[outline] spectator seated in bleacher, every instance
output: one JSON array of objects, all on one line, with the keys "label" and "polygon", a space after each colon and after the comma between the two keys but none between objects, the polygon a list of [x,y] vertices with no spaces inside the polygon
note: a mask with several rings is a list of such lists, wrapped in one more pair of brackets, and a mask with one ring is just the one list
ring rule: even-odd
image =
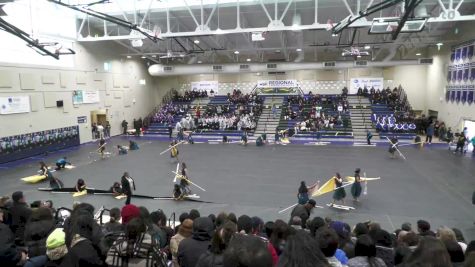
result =
[{"label": "spectator seated in bleacher", "polygon": [[173,116],[178,115],[184,115],[189,106],[186,105],[168,103],[161,107],[159,111],[154,114],[152,118],[152,121],[158,123],[173,123]]},{"label": "spectator seated in bleacher", "polygon": [[172,94],[173,94],[172,99],[175,102],[190,102],[197,98],[203,98],[208,97],[208,94],[206,90],[194,91],[185,91],[183,95],[178,95],[180,94],[176,91],[173,91]]},{"label": "spectator seated in bleacher", "polygon": [[229,104],[230,103],[237,104],[254,105],[258,105],[263,103],[263,102],[262,98],[257,95],[257,93],[249,94],[244,94],[239,90],[233,90],[233,94],[229,93],[227,95]]}]

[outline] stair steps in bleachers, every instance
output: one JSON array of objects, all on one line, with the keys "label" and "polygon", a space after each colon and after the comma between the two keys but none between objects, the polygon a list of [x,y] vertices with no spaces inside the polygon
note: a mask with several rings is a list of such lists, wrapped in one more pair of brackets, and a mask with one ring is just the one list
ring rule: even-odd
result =
[{"label": "stair steps in bleachers", "polygon": [[[280,96],[266,96],[263,103],[264,107],[262,112],[257,123],[256,129],[254,133],[255,135],[268,134],[274,134],[276,129],[279,125],[281,115],[282,111],[282,106],[284,101],[284,97]],[[275,118],[272,112],[272,107],[274,104],[276,107],[276,113]]]},{"label": "stair steps in bleachers", "polygon": [[359,140],[366,140],[367,130],[370,130],[374,137],[378,135],[375,129],[372,124],[371,119],[372,112],[371,108],[371,104],[368,98],[357,96],[348,96],[348,101],[350,108],[350,115],[352,127],[353,129],[354,139]]}]

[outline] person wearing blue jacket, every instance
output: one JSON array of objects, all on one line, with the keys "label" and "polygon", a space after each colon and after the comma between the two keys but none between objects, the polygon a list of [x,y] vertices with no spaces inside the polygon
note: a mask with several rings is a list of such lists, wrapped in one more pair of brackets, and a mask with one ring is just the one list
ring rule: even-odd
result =
[{"label": "person wearing blue jacket", "polygon": [[63,157],[59,159],[56,162],[56,170],[60,170],[65,168],[66,164],[71,165],[71,163],[67,161],[67,157]]}]

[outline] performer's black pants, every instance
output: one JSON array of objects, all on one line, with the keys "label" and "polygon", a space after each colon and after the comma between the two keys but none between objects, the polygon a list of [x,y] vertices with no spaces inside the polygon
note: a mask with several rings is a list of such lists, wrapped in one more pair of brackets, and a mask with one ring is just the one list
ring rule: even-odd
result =
[{"label": "performer's black pants", "polygon": [[127,205],[131,203],[131,193],[126,193],[127,198],[126,199],[125,205]]},{"label": "performer's black pants", "polygon": [[426,144],[427,142],[431,143],[432,141],[432,135],[427,135],[426,138]]},{"label": "performer's black pants", "polygon": [[367,138],[367,144],[370,145],[371,145],[371,139],[369,138]]}]

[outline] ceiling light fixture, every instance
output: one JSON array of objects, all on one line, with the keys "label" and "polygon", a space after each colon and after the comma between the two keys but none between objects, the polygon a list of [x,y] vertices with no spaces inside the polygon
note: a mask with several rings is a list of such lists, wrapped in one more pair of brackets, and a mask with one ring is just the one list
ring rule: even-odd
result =
[{"label": "ceiling light fixture", "polygon": [[152,55],[153,58],[156,58],[158,56],[156,55]]},{"label": "ceiling light fixture", "polygon": [[337,37],[339,35],[337,34],[332,34],[332,37]]},{"label": "ceiling light fixture", "polygon": [[249,62],[252,60],[249,58],[247,58],[246,61]]},{"label": "ceiling light fixture", "polygon": [[203,62],[201,61],[197,61],[198,64],[201,64]]},{"label": "ceiling light fixture", "polygon": [[421,53],[416,53],[416,56],[421,56]]},{"label": "ceiling light fixture", "polygon": [[441,42],[440,42],[436,44],[437,46],[439,52],[441,48],[442,45],[443,47],[443,43]]},{"label": "ceiling light fixture", "polygon": [[143,59],[147,58],[145,56],[141,56],[142,60]]},{"label": "ceiling light fixture", "polygon": [[131,56],[129,55],[128,54],[127,59],[131,59]]},{"label": "ceiling light fixture", "polygon": [[234,51],[234,54],[238,55],[239,53],[239,51]]},{"label": "ceiling light fixture", "polygon": [[361,58],[361,55],[357,55],[357,58]]},{"label": "ceiling light fixture", "polygon": [[303,50],[301,48],[297,48],[296,50],[297,52],[301,52]]},{"label": "ceiling light fixture", "polygon": [[365,51],[366,50],[368,50],[372,47],[368,45],[364,46]]},{"label": "ceiling light fixture", "polygon": [[197,40],[194,40],[195,45],[196,44],[199,44],[200,42],[200,41],[196,39]]}]

